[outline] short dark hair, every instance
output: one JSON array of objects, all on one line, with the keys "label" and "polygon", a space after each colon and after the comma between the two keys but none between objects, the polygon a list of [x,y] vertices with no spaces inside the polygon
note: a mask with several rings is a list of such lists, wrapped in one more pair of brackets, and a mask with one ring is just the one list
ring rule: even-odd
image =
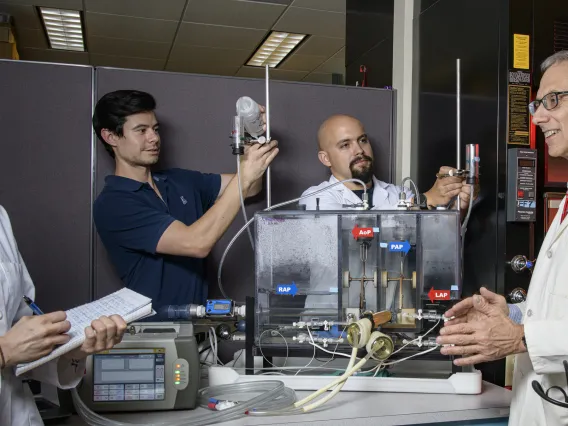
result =
[{"label": "short dark hair", "polygon": [[123,134],[123,126],[126,121],[128,116],[144,112],[150,112],[155,110],[156,106],[156,102],[153,96],[145,92],[133,90],[119,90],[106,94],[97,102],[92,119],[94,129],[97,136],[109,153],[114,159],[115,155],[111,146],[105,142],[101,134],[103,129],[107,129],[122,138]]}]

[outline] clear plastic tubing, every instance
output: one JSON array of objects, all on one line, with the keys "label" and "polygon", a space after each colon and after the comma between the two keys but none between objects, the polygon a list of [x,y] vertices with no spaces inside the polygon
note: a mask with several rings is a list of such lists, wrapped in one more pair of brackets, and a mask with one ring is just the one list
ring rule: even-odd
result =
[{"label": "clear plastic tubing", "polygon": [[198,401],[202,404],[211,397],[217,397],[223,395],[241,393],[258,393],[259,395],[247,401],[241,402],[235,406],[222,411],[215,411],[202,415],[195,415],[190,414],[184,418],[162,422],[144,423],[131,423],[116,421],[102,416],[90,410],[81,399],[76,389],[72,389],[72,396],[76,410],[86,423],[93,426],[179,426],[208,425],[240,418],[245,415],[251,410],[281,410],[295,403],[295,394],[293,390],[286,388],[282,381],[267,381],[258,382],[246,382],[205,388],[198,391]]}]

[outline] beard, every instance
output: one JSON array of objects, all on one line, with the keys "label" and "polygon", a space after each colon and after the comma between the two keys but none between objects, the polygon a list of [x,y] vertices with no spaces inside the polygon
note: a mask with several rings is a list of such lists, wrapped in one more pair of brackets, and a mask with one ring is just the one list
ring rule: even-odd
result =
[{"label": "beard", "polygon": [[[352,176],[352,178],[361,180],[366,184],[372,181],[373,171],[373,160],[370,156],[362,155],[353,160],[350,165],[350,169]],[[363,159],[369,162],[367,165],[356,167],[357,165],[356,163]]]}]

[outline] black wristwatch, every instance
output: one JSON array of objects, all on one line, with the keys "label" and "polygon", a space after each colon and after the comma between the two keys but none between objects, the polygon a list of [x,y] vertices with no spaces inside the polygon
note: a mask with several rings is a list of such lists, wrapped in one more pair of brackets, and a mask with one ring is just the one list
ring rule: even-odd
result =
[{"label": "black wristwatch", "polygon": [[427,197],[425,193],[421,193],[423,194],[420,194],[420,201],[419,208],[425,210],[429,209],[428,208]]}]

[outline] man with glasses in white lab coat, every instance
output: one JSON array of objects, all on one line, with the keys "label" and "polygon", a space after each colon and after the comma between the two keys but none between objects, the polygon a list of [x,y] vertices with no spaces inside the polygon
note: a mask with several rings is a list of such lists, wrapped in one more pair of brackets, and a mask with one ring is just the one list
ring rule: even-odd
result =
[{"label": "man with glasses in white lab coat", "polygon": [[[565,196],[542,245],[531,280],[526,301],[517,305],[507,305],[503,297],[482,288],[481,294],[460,302],[445,314],[449,318],[454,317],[441,331],[438,344],[455,346],[442,348],[441,353],[449,355],[463,355],[453,362],[457,365],[471,365],[500,359],[516,353],[513,383],[513,398],[511,407],[509,425],[514,426],[568,425],[568,408],[557,403],[566,404],[567,379],[563,361],[568,360],[568,260],[568,204]],[[543,74],[536,100],[529,107],[534,123],[543,131],[550,156],[568,159],[568,51],[561,51],[545,60],[541,66]],[[547,401],[536,393],[537,388],[542,392],[551,391],[545,396],[553,401]]]},{"label": "man with glasses in white lab coat", "polygon": [[[34,361],[48,354],[58,345],[65,344],[69,339],[67,332],[71,328],[64,311],[32,316],[32,311],[24,301],[23,296],[33,299],[35,295],[35,288],[18,248],[7,212],[0,205],[0,426],[39,426],[43,424],[30,389],[22,381],[22,377],[16,377],[13,370],[17,364]],[[66,389],[74,388],[84,375],[86,357],[91,354],[108,349],[121,342],[126,326],[125,322],[120,316],[100,317],[85,329],[86,340],[81,347],[31,370],[29,375],[23,379],[32,379]]]}]

